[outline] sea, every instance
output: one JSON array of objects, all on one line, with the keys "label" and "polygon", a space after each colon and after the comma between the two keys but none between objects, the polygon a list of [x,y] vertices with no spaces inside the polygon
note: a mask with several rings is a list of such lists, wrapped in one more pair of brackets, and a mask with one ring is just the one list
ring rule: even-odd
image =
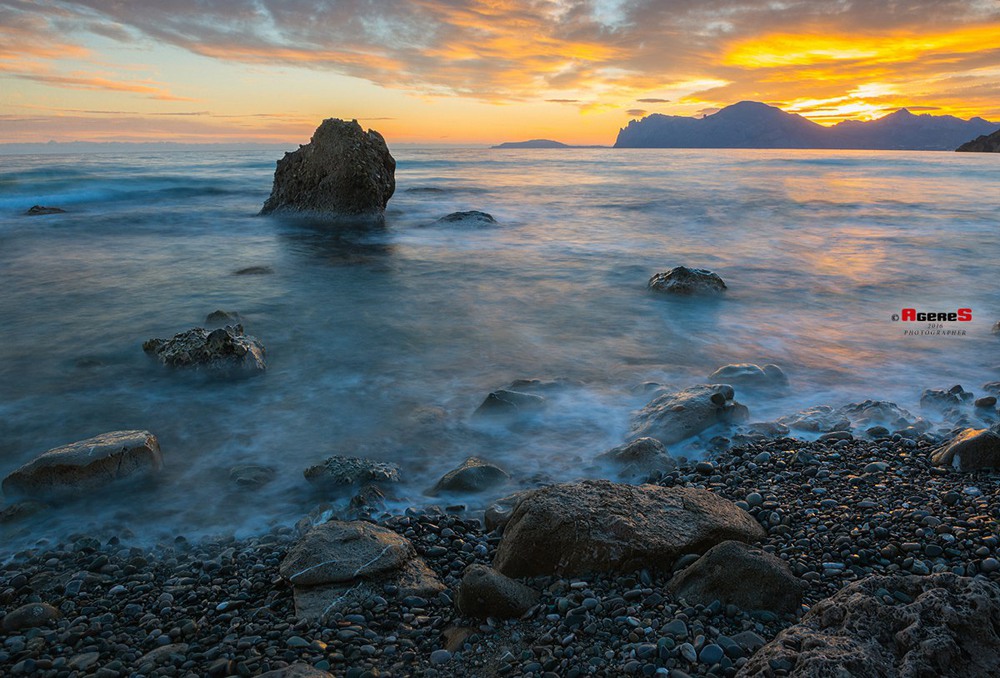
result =
[{"label": "sea", "polygon": [[[650,382],[678,389],[705,382],[714,370],[730,363],[778,364],[790,379],[785,392],[735,391],[754,421],[767,421],[814,406],[885,399],[943,426],[919,401],[923,390],[961,385],[981,396],[983,383],[1000,379],[998,265],[1000,254],[1000,157],[986,154],[783,150],[394,148],[397,185],[381,227],[347,231],[311,221],[260,215],[279,154],[273,151],[163,152],[3,157],[0,173],[0,477],[50,448],[118,429],[148,429],[158,437],[166,466],[154,485],[123,485],[17,523],[8,546],[116,530],[139,539],[255,534],[295,522],[317,504],[344,507],[351,494],[315,489],[302,471],[334,454],[369,457],[399,463],[404,481],[390,490],[389,511],[429,505],[467,505],[469,512],[514,489],[611,473],[595,456],[628,439],[631,416],[650,399]],[[237,378],[165,368],[141,350],[144,341],[201,326],[215,309],[239,313],[246,331],[267,346],[267,371]],[[488,394],[518,379],[558,380],[543,411],[511,422],[472,416]],[[507,469],[511,483],[484,495],[428,496],[438,477],[472,455]],[[711,269],[729,285],[721,297],[675,298],[647,291],[649,276],[679,265]],[[240,488],[230,481],[230,469],[240,464],[271,467],[275,479],[259,489]],[[893,319],[904,310],[947,312],[972,308],[971,322],[919,323]],[[709,456],[711,432],[669,447],[671,454],[697,459]],[[469,210],[487,211],[498,223],[491,227],[437,221],[446,214]],[[63,208],[65,214],[23,216],[35,204]],[[237,275],[252,266],[268,273]]]}]

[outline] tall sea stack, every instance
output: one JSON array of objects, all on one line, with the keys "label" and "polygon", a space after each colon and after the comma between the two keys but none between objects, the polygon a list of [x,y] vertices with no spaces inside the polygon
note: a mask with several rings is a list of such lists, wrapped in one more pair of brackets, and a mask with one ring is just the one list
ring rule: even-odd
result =
[{"label": "tall sea stack", "polygon": [[260,214],[283,213],[298,213],[326,218],[336,221],[381,221],[385,207],[395,188],[394,172],[396,164],[381,134],[373,130],[364,131],[355,119],[349,122],[334,118],[323,120],[308,143],[289,153],[277,162],[272,191]]}]

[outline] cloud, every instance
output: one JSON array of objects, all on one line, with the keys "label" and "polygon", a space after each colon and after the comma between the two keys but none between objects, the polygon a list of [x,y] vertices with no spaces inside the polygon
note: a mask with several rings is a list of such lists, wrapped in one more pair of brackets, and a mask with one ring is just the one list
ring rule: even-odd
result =
[{"label": "cloud", "polygon": [[669,99],[655,98],[640,98],[635,100],[638,103],[669,103],[670,101]]},{"label": "cloud", "polygon": [[580,100],[576,99],[560,99],[545,99],[546,102],[554,103],[558,103],[573,104],[580,103]]},{"label": "cloud", "polygon": [[628,109],[625,113],[629,116],[635,118],[639,118],[644,116],[649,112],[643,109]]}]

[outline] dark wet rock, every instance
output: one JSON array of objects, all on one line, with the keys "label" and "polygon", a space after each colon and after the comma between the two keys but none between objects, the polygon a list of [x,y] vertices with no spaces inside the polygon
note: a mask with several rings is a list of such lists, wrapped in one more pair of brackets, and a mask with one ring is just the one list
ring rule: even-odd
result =
[{"label": "dark wet rock", "polygon": [[510,390],[502,389],[490,393],[479,407],[474,411],[474,416],[503,417],[510,417],[534,413],[543,409],[545,405],[545,400],[542,396]]},{"label": "dark wet rock", "polygon": [[51,507],[43,502],[32,500],[27,500],[4,506],[0,511],[0,524],[7,524],[14,523],[37,514]]},{"label": "dark wet rock", "polygon": [[1000,335],[1000,321],[998,321],[992,326],[991,331],[993,334]]},{"label": "dark wet rock", "polygon": [[1000,381],[994,381],[983,384],[983,390],[991,394],[995,395],[1000,396]]},{"label": "dark wet rock", "polygon": [[724,605],[734,605],[748,611],[766,610],[777,613],[794,613],[798,611],[805,585],[793,575],[785,561],[756,547],[735,541],[726,541],[711,548],[702,557],[672,578],[667,587],[674,595],[690,604],[708,605],[717,599]]},{"label": "dark wet rock", "polygon": [[143,344],[143,350],[157,357],[162,364],[173,367],[186,368],[202,368],[219,371],[232,370],[263,371],[266,367],[264,346],[257,338],[244,334],[242,324],[213,330],[196,328],[177,334],[170,339],[150,339]]},{"label": "dark wet rock", "polygon": [[992,395],[979,398],[974,401],[974,406],[978,408],[991,408],[995,407],[998,401],[997,397]]},{"label": "dark wet rock", "polygon": [[754,422],[747,425],[747,427],[751,432],[760,434],[767,437],[780,437],[789,435],[790,431],[789,427],[783,424],[773,421],[768,422]]},{"label": "dark wet rock", "polygon": [[159,444],[155,436],[147,431],[131,430],[110,432],[47,451],[8,475],[2,482],[3,493],[9,497],[21,496],[44,500],[62,500],[90,494],[104,489],[114,482],[128,478],[138,479],[160,471],[163,463]]},{"label": "dark wet rock", "polygon": [[777,421],[794,430],[817,432],[849,431],[853,428],[866,429],[876,426],[885,426],[893,430],[914,426],[925,428],[929,426],[927,422],[891,402],[875,400],[867,400],[857,403],[851,403],[838,408],[823,405],[810,408],[791,415],[780,417]]},{"label": "dark wet rock", "polygon": [[30,603],[21,606],[6,614],[3,619],[2,626],[5,632],[13,632],[24,629],[42,626],[50,621],[58,619],[62,616],[58,609],[46,603]]},{"label": "dark wet rock", "polygon": [[501,618],[513,618],[520,617],[539,601],[539,594],[531,588],[504,575],[487,566],[480,564],[473,564],[465,570],[455,601],[460,612],[466,616],[482,618],[492,617]]},{"label": "dark wet rock", "polygon": [[506,525],[513,513],[514,508],[521,500],[531,492],[528,490],[523,490],[509,495],[490,503],[485,510],[484,521],[485,528],[487,532],[491,532]]},{"label": "dark wet rock", "polygon": [[260,213],[303,213],[336,218],[381,218],[387,203],[395,189],[394,173],[396,164],[382,136],[374,130],[364,131],[356,120],[349,122],[332,118],[323,121],[314,133],[309,143],[290,153],[277,162],[272,191]]},{"label": "dark wet rock", "polygon": [[269,466],[251,465],[240,465],[230,468],[229,480],[240,488],[259,488],[271,482],[276,476],[277,472],[275,468]]},{"label": "dark wet rock", "polygon": [[295,544],[282,561],[279,571],[282,577],[296,586],[314,586],[320,584],[348,582],[360,578],[369,578],[384,571],[398,569],[416,555],[409,541],[392,530],[362,521],[338,521],[334,520],[313,527]]},{"label": "dark wet rock", "polygon": [[926,389],[921,393],[920,403],[921,407],[926,407],[942,409],[961,405],[968,401],[971,401],[974,397],[973,393],[967,391],[960,385],[955,385],[949,389]]},{"label": "dark wet rock", "polygon": [[433,497],[444,492],[467,493],[478,493],[505,484],[510,478],[509,474],[497,466],[478,457],[468,457],[460,466],[446,473],[428,493]]},{"label": "dark wet rock", "polygon": [[652,436],[667,446],[698,434],[716,424],[728,424],[744,421],[750,417],[746,407],[734,401],[734,391],[731,386],[724,384],[694,386],[677,392],[663,394],[655,398],[634,416],[630,436],[634,438]]},{"label": "dark wet rock", "polygon": [[517,577],[557,573],[566,576],[618,570],[626,571],[641,568],[664,569],[683,553],[701,553],[724,540],[755,541],[764,537],[764,531],[752,517],[732,503],[704,490],[679,487],[664,488],[651,485],[634,486],[609,482],[588,480],[578,483],[559,484],[529,492],[519,502],[506,526],[494,560],[494,567],[505,575]]},{"label": "dark wet rock", "polygon": [[400,481],[400,469],[396,464],[364,458],[335,455],[328,458],[322,463],[311,467],[305,470],[304,475],[309,482],[322,487],[330,487],[352,485],[374,482],[396,483]]},{"label": "dark wet rock", "polygon": [[772,364],[768,364],[761,367],[755,364],[747,363],[739,363],[727,365],[716,370],[708,378],[710,383],[727,384],[739,386],[762,388],[772,388],[786,386],[788,382],[787,376],[779,366]]},{"label": "dark wet rock", "polygon": [[660,441],[650,437],[642,437],[611,449],[597,456],[598,460],[610,462],[618,466],[622,477],[633,477],[657,471],[669,471],[675,469],[677,464]]},{"label": "dark wet rock", "polygon": [[376,484],[366,484],[360,488],[356,494],[351,499],[349,503],[350,508],[358,515],[369,515],[385,508],[385,494]]},{"label": "dark wet rock", "polygon": [[35,216],[65,213],[67,211],[56,207],[49,207],[38,205],[34,205],[24,213],[27,216]]},{"label": "dark wet rock", "polygon": [[220,309],[208,314],[205,321],[206,325],[217,326],[233,325],[242,323],[242,319],[239,313],[226,311]]},{"label": "dark wet rock", "polygon": [[796,413],[780,417],[777,421],[793,430],[797,430],[815,432],[835,430],[848,430],[851,425],[850,420],[839,413],[831,406],[821,405],[800,411]]},{"label": "dark wet rock", "polygon": [[987,468],[1000,468],[1000,424],[988,429],[965,429],[946,444],[932,451],[931,460],[936,466],[949,467],[961,471],[971,471]]},{"label": "dark wet rock", "polygon": [[473,210],[474,211],[462,211],[449,214],[437,220],[437,224],[459,224],[469,226],[492,226],[498,224],[493,216],[487,213]]},{"label": "dark wet rock", "polygon": [[725,282],[716,273],[703,269],[695,269],[679,266],[652,276],[648,282],[647,288],[654,291],[681,295],[704,294],[719,294],[727,289]]},{"label": "dark wet rock", "polygon": [[269,266],[251,266],[236,270],[233,274],[242,276],[249,275],[270,275],[274,273],[274,269]]},{"label": "dark wet rock", "polygon": [[785,630],[753,656],[737,675],[745,677],[774,676],[775,667],[783,667],[788,675],[797,678],[823,678],[837,676],[857,678],[882,678],[888,676],[993,676],[1000,665],[1000,587],[984,579],[962,577],[949,573],[926,576],[872,576],[849,584],[834,595],[814,605],[800,623]]},{"label": "dark wet rock", "polygon": [[297,662],[285,667],[276,669],[259,674],[258,678],[331,678],[333,674],[316,668],[303,662]]}]

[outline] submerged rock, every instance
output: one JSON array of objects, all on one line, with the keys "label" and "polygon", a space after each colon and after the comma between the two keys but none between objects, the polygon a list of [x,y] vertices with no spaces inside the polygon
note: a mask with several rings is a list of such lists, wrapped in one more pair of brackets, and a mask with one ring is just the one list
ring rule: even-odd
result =
[{"label": "submerged rock", "polygon": [[779,366],[772,364],[768,364],[761,367],[755,364],[747,363],[725,365],[717,370],[708,377],[710,383],[729,384],[739,386],[771,388],[785,386],[789,383],[787,377]]},{"label": "submerged rock", "polygon": [[494,617],[499,618],[513,618],[520,617],[539,601],[539,593],[483,564],[474,564],[467,567],[458,590],[455,602],[460,612],[466,616],[482,618]]},{"label": "submerged rock", "polygon": [[242,325],[234,325],[212,330],[196,328],[174,335],[171,339],[149,339],[143,345],[143,350],[155,356],[165,365],[173,367],[184,367],[203,368],[220,371],[237,369],[251,371],[261,371],[266,369],[264,345],[256,338],[245,334]]},{"label": "submerged rock", "polygon": [[748,420],[749,413],[746,407],[734,401],[734,388],[725,384],[699,385],[677,392],[663,394],[655,398],[634,416],[630,434],[632,438],[652,437],[667,445],[689,438],[719,423],[733,423]]},{"label": "submerged rock", "polygon": [[242,318],[239,313],[235,312],[225,311],[220,309],[208,314],[205,320],[206,325],[222,326],[240,324],[242,323]]},{"label": "submerged rock", "polygon": [[259,488],[271,482],[275,477],[277,472],[275,468],[269,466],[249,465],[240,465],[230,468],[229,480],[240,488]]},{"label": "submerged rock", "polygon": [[7,524],[16,522],[34,515],[50,508],[49,505],[43,502],[32,500],[27,500],[7,505],[0,510],[0,524]]},{"label": "submerged rock", "polygon": [[974,399],[974,393],[965,390],[961,385],[955,385],[948,389],[925,389],[921,394],[920,403],[921,407],[929,407],[943,409],[961,405]]},{"label": "submerged rock", "polygon": [[65,213],[67,211],[56,207],[50,207],[38,205],[34,205],[24,213],[27,216],[35,216]]},{"label": "submerged rock", "polygon": [[277,162],[272,191],[260,213],[304,213],[336,218],[381,218],[387,203],[395,189],[394,173],[396,164],[382,136],[374,130],[364,131],[356,120],[349,122],[332,118],[323,121],[314,133],[309,143],[290,153]]},{"label": "submerged rock", "polygon": [[775,667],[783,667],[793,678],[822,678],[848,675],[854,678],[883,678],[889,676],[954,676],[981,677],[994,676],[1000,663],[1000,587],[986,579],[962,577],[949,573],[926,576],[871,576],[849,584],[832,596],[814,605],[799,624],[784,630],[754,655],[737,675],[743,677],[767,677],[775,675]]},{"label": "submerged rock", "polygon": [[708,605],[717,599],[724,605],[731,604],[748,611],[764,610],[779,613],[795,613],[799,608],[805,587],[792,573],[785,561],[756,547],[735,541],[725,541],[713,547],[691,565],[674,576],[666,586],[674,595],[690,604]]},{"label": "submerged rock", "polygon": [[853,428],[865,430],[875,426],[885,426],[892,430],[903,429],[913,426],[926,429],[928,425],[926,421],[899,407],[894,403],[886,401],[866,400],[859,403],[851,403],[838,408],[824,405],[810,408],[797,413],[780,417],[777,421],[792,429],[817,432],[849,431]]},{"label": "submerged rock", "polygon": [[439,219],[434,223],[443,224],[458,224],[472,226],[490,226],[497,225],[497,222],[493,216],[487,213],[473,210],[474,211],[464,211],[451,213]]},{"label": "submerged rock", "polygon": [[950,467],[960,471],[970,471],[986,468],[1000,468],[1000,423],[989,429],[966,429],[944,445],[932,451],[931,460],[936,466]]},{"label": "submerged rock", "polygon": [[372,482],[381,482],[394,483],[400,481],[400,470],[398,465],[371,459],[338,455],[327,458],[323,463],[307,468],[304,473],[305,478],[310,482],[319,486],[341,486],[354,485]]},{"label": "submerged rock", "polygon": [[665,447],[659,440],[649,437],[642,437],[609,450],[597,456],[598,460],[611,462],[619,466],[621,476],[632,477],[657,471],[666,471],[673,470],[677,465],[676,461],[670,456]]},{"label": "submerged rock", "polygon": [[269,275],[274,273],[274,269],[269,266],[251,266],[236,270],[232,274],[241,276],[250,275]]},{"label": "submerged rock", "polygon": [[148,431],[129,430],[111,432],[49,450],[10,474],[2,481],[4,495],[57,500],[73,498],[103,490],[113,482],[128,478],[140,478],[160,471],[162,467],[162,456],[157,438]]},{"label": "submerged rock", "polygon": [[428,493],[432,497],[444,492],[477,493],[506,483],[510,478],[509,474],[497,466],[475,456],[468,458],[458,467],[444,475]]},{"label": "submerged rock", "polygon": [[545,398],[533,394],[510,390],[502,389],[490,393],[479,407],[474,411],[474,416],[508,417],[534,413],[543,409],[545,405]]},{"label": "submerged rock", "polygon": [[665,488],[651,485],[634,486],[599,480],[590,480],[577,483],[558,484],[529,492],[518,503],[505,527],[494,561],[494,567],[503,574],[514,577],[555,574],[571,576],[620,570],[627,571],[642,568],[661,570],[668,568],[682,554],[703,552],[725,540],[754,541],[764,538],[765,531],[750,515],[732,503],[706,490],[680,487]]},{"label": "submerged rock", "polygon": [[719,294],[727,289],[725,282],[714,272],[704,269],[693,269],[680,266],[651,276],[647,286],[652,291],[683,295],[702,294]]}]

